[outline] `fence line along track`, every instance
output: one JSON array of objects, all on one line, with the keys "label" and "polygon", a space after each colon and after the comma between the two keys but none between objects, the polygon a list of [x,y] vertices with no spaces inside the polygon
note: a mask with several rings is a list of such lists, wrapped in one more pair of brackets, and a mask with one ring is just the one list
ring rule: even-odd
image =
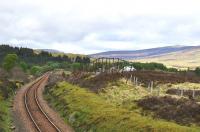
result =
[{"label": "fence line along track", "polygon": [[[45,75],[43,76],[38,80],[31,85],[25,92],[24,99],[25,108],[27,112],[29,117],[30,117],[32,122],[33,122],[34,125],[37,130],[37,131],[41,132],[45,131],[41,129],[42,125],[38,123],[40,121],[36,121],[41,119],[35,119],[34,116],[33,110],[32,112],[28,104],[28,92],[31,90],[35,91],[31,94],[35,94],[32,96],[35,98],[31,98],[36,102],[37,107],[41,115],[42,114],[46,119],[47,122],[48,120],[48,125],[51,125],[54,130],[52,131],[61,132],[61,130],[52,122],[48,116],[44,111],[41,106],[38,99],[37,92],[37,91],[40,86],[48,76],[49,75]],[[47,124],[42,124],[45,125]],[[44,130],[47,131],[49,130]]]}]

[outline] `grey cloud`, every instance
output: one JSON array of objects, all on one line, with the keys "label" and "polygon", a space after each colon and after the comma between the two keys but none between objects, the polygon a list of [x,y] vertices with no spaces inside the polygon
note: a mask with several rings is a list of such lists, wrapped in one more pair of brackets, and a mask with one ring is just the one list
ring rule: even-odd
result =
[{"label": "grey cloud", "polygon": [[[32,45],[28,45],[31,47],[36,47],[47,48],[54,43],[72,43],[81,47],[86,50],[112,50],[112,48],[108,49],[107,42],[129,42],[136,46],[134,47],[144,47],[149,44],[155,43],[155,45],[161,43],[166,44],[180,44],[180,42],[189,40],[190,39],[200,40],[198,36],[200,31],[200,25],[199,18],[186,16],[175,17],[147,16],[135,16],[123,17],[117,21],[110,21],[109,19],[101,18],[97,18],[85,21],[77,18],[79,16],[73,17],[78,14],[72,12],[65,14],[49,14],[40,8],[36,6],[26,5],[14,3],[15,4],[7,4],[1,7],[0,12],[0,42],[7,42],[14,39],[19,40],[28,40],[32,41]],[[20,21],[27,18],[32,18],[36,20],[38,27],[34,28],[32,27],[28,28],[23,25],[18,24]],[[177,28],[181,25],[191,25],[192,29],[189,29],[181,33],[177,33]],[[96,34],[97,36],[95,42],[84,42],[84,39],[91,34]],[[127,31],[132,32],[132,34],[127,36],[117,33],[120,32]],[[23,46],[29,44],[20,44]],[[100,42],[95,45],[96,41]],[[197,22],[196,26],[193,22]]]}]

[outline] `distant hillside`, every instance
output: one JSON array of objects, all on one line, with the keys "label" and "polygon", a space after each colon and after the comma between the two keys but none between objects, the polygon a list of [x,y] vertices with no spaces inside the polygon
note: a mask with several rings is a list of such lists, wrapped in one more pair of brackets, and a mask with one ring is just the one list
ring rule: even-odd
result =
[{"label": "distant hillside", "polygon": [[35,53],[41,53],[39,52],[44,51],[50,53],[54,56],[61,56],[66,55],[70,58],[76,58],[78,56],[83,57],[87,57],[87,55],[82,54],[68,53],[63,52],[58,50],[50,49],[35,49],[35,51],[34,49]]},{"label": "distant hillside", "polygon": [[58,50],[50,49],[41,49],[44,51],[51,53],[65,53],[63,52]]},{"label": "distant hillside", "polygon": [[63,52],[58,50],[50,49],[35,49],[36,52],[39,52],[44,51],[50,53],[65,53]]},{"label": "distant hillside", "polygon": [[105,57],[111,57],[124,59],[129,60],[136,59],[140,59],[152,57],[159,56],[175,52],[188,50],[193,49],[200,48],[200,46],[169,46],[167,47],[163,47],[148,49],[141,50],[125,51],[111,51],[99,53],[90,55],[90,56],[94,58]]},{"label": "distant hillside", "polygon": [[186,49],[188,50],[179,51],[162,55],[158,56],[143,58],[144,59],[139,59],[135,60],[135,59],[132,61],[149,62],[157,62],[162,63],[166,65],[171,67],[184,68],[184,69],[190,67],[188,68],[194,69],[196,67],[200,67],[200,47],[194,47],[196,48]]}]

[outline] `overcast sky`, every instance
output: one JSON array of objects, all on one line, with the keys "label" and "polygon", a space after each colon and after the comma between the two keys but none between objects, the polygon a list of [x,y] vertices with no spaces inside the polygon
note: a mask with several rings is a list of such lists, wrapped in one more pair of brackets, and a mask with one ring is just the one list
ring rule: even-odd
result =
[{"label": "overcast sky", "polygon": [[9,44],[25,47],[49,49],[55,49],[66,52],[81,53],[87,54],[104,51],[113,50],[131,50],[174,45],[200,45],[200,0],[0,0],[0,43]]}]

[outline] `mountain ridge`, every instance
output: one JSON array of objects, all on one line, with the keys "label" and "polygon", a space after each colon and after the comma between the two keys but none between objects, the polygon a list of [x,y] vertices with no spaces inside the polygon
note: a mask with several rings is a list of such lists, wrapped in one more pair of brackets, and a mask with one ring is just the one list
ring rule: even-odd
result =
[{"label": "mountain ridge", "polygon": [[179,45],[177,46],[171,46],[161,47],[146,49],[138,50],[134,50],[118,51],[112,51],[102,52],[94,54],[88,55],[91,57],[95,58],[104,57],[108,57],[119,58],[128,60],[137,59],[141,59],[153,57],[158,56],[165,55],[170,53],[188,50],[200,48],[200,46],[183,46]]}]

